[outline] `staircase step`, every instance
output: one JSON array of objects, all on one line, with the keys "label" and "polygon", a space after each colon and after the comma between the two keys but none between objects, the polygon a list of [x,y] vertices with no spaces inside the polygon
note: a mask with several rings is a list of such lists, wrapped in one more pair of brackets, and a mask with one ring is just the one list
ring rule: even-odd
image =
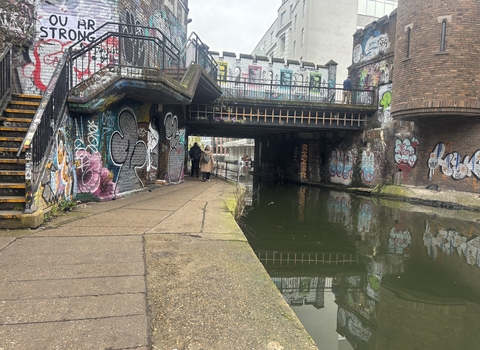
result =
[{"label": "staircase step", "polygon": [[15,109],[5,108],[4,111],[6,113],[13,113],[26,114],[30,114],[34,115],[36,112],[36,110],[22,109]]},{"label": "staircase step", "polygon": [[13,189],[11,188],[20,189],[25,188],[25,183],[0,183],[0,189]]},{"label": "staircase step", "polygon": [[[1,147],[0,145],[0,152],[12,152],[17,153],[19,149],[18,147],[14,148],[16,147]],[[22,149],[22,153],[23,152],[26,150]]]},{"label": "staircase step", "polygon": [[12,105],[16,105],[27,106],[37,107],[40,105],[40,101],[27,101],[13,100],[9,102],[11,106]]},{"label": "staircase step", "polygon": [[31,118],[27,118],[9,117],[0,117],[0,121],[10,122],[25,123],[31,123],[32,119]]},{"label": "staircase step", "polygon": [[4,158],[0,159],[0,164],[25,164],[26,162],[26,160],[25,159],[11,158]]},{"label": "staircase step", "polygon": [[0,196],[0,203],[25,203],[25,196]]},{"label": "staircase step", "polygon": [[0,170],[0,176],[25,176],[25,171],[23,170]]},{"label": "staircase step", "polygon": [[6,210],[0,210],[0,219],[20,219],[22,214],[22,211]]},{"label": "staircase step", "polygon": [[0,136],[0,141],[13,142],[22,142],[24,138],[22,137],[12,137],[4,136]]},{"label": "staircase step", "polygon": [[4,126],[0,126],[0,131],[15,132],[21,132],[26,133],[28,130],[28,128],[24,127],[14,127]]},{"label": "staircase step", "polygon": [[44,97],[41,95],[27,94],[23,94],[13,93],[12,96],[19,98],[32,99],[36,100],[40,100]]}]

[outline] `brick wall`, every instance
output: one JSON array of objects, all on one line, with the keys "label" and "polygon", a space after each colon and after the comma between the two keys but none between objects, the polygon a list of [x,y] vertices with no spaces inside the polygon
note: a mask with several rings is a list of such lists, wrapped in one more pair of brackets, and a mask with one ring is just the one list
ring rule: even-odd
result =
[{"label": "brick wall", "polygon": [[[480,67],[480,63],[477,58],[477,49],[480,44],[480,23],[478,19],[480,15],[480,8],[476,0],[451,1],[437,0],[402,0],[398,5],[397,34],[394,65],[393,93],[395,100],[392,111],[394,117],[401,117],[425,115],[434,117],[439,114],[459,114],[478,113],[480,107],[479,94],[480,85],[478,72]],[[440,52],[442,25],[444,19],[446,23],[445,50]],[[410,54],[407,58],[407,39],[408,28],[410,28]]]}]

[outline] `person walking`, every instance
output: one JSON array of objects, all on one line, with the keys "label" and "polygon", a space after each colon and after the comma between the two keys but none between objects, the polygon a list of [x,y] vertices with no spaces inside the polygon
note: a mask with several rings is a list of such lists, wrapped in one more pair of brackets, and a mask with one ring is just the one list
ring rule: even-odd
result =
[{"label": "person walking", "polygon": [[347,79],[344,80],[343,85],[343,96],[342,103],[351,104],[352,84],[351,77],[352,76],[348,75]]},{"label": "person walking", "polygon": [[189,155],[191,160],[191,177],[193,177],[195,172],[197,179],[199,176],[199,167],[200,159],[202,152],[201,148],[198,145],[196,141],[192,147],[191,147],[189,151]]},{"label": "person walking", "polygon": [[203,182],[208,181],[210,181],[210,175],[213,169],[214,163],[213,151],[212,153],[210,150],[210,146],[207,145],[200,158],[200,169],[202,173]]}]

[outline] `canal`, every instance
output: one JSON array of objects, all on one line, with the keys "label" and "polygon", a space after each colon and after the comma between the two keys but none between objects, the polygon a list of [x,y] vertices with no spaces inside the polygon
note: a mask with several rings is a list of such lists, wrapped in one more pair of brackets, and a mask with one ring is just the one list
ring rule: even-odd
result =
[{"label": "canal", "polygon": [[251,246],[285,299],[299,318],[320,349],[332,350],[361,349],[375,350],[398,349],[466,350],[480,348],[480,215],[474,212],[443,209],[353,194],[339,190],[303,186],[255,179],[250,211],[240,224]]}]

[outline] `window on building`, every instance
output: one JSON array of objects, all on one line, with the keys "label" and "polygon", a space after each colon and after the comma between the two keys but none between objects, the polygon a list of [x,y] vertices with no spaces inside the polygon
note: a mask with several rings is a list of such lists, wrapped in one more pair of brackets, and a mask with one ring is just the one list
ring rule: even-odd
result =
[{"label": "window on building", "polygon": [[305,16],[306,12],[306,0],[303,0],[303,10],[302,8],[303,17]]},{"label": "window on building", "polygon": [[445,51],[446,49],[446,35],[447,23],[447,19],[443,19],[441,23],[441,38],[440,47],[440,51]]},{"label": "window on building", "polygon": [[370,16],[375,17],[381,17],[385,15],[389,15],[398,5],[398,0],[358,0],[358,14]]},{"label": "window on building", "polygon": [[293,57],[295,57],[296,51],[296,41],[294,41],[293,44]]},{"label": "window on building", "polygon": [[282,57],[283,55],[285,50],[285,46],[286,42],[285,36],[282,36],[280,39],[280,44],[279,53]]},{"label": "window on building", "polygon": [[409,27],[407,28],[406,39],[406,57],[409,58],[410,56],[410,51],[411,33],[411,27]]},{"label": "window on building", "polygon": [[280,21],[280,25],[283,26],[285,24],[286,20],[286,11],[285,11],[281,13]]},{"label": "window on building", "polygon": [[305,31],[303,27],[302,29],[301,36],[301,44],[303,47],[304,43],[304,35]]},{"label": "window on building", "polygon": [[297,15],[295,15],[294,20],[294,31],[296,31],[297,23]]}]

